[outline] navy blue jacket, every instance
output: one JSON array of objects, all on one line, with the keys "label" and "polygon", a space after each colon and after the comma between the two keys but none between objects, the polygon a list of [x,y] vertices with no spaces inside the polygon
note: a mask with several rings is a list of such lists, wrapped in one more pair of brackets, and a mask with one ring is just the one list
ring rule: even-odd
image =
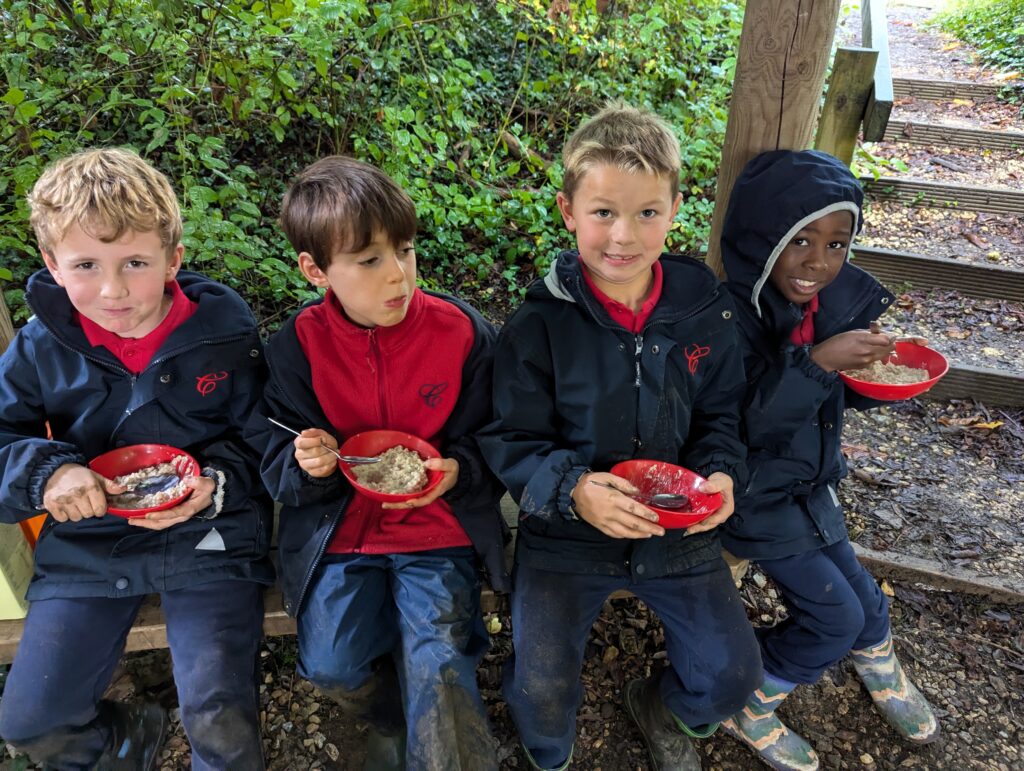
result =
[{"label": "navy blue jacket", "polygon": [[[35,553],[35,576],[27,594],[30,600],[58,597],[122,597],[181,588],[214,581],[240,579],[272,584],[273,570],[267,557],[271,523],[270,503],[258,478],[258,456],[241,440],[242,429],[264,381],[263,355],[254,316],[241,298],[230,289],[195,273],[179,272],[178,281],[186,297],[199,304],[192,316],[172,333],[143,372],[133,377],[106,348],[91,346],[75,319],[66,291],[43,269],[29,279],[25,298],[35,316],[17,335],[0,360],[0,520],[13,523],[40,514],[44,487],[54,471],[64,463],[83,463],[113,448],[140,443],[163,443],[186,450],[204,466],[225,474],[223,509],[213,520],[196,517],[162,531],[139,529],[113,514],[71,523],[46,519]],[[216,538],[197,549],[214,527],[223,541],[223,549],[208,547]],[[225,374],[213,387],[198,388],[198,377]],[[45,438],[48,421],[54,439]]]},{"label": "navy blue jacket", "polygon": [[[252,415],[245,434],[250,442],[263,451],[262,476],[273,498],[281,504],[278,535],[279,570],[286,612],[298,616],[313,574],[353,496],[353,488],[339,471],[326,478],[314,478],[303,472],[294,459],[293,435],[268,423],[268,416],[295,428],[317,427],[332,430],[313,388],[311,368],[294,329],[297,313],[268,341],[270,377],[260,406]],[[497,504],[504,490],[485,464],[476,445],[475,432],[492,418],[490,401],[493,351],[496,334],[494,327],[469,305],[450,296],[427,292],[458,307],[473,322],[474,342],[463,368],[461,392],[441,438],[440,455],[457,459],[460,469],[458,483],[444,497],[475,548],[492,589],[508,592],[510,583],[504,560],[505,527]]]},{"label": "navy blue jacket", "polygon": [[[749,482],[737,497],[737,511],[722,527],[723,545],[739,557],[776,560],[842,541],[848,536],[836,489],[846,470],[840,443],[845,406],[865,407],[877,404],[847,391],[836,373],[826,373],[809,358],[810,347],[790,343],[790,335],[802,317],[802,309],[784,298],[768,279],[777,257],[798,231],[811,221],[838,210],[851,211],[859,229],[862,193],[858,182],[841,162],[821,152],[771,151],[752,160],[738,178],[731,197],[723,230],[722,248],[729,289],[736,299],[749,386],[744,402],[742,428],[748,451]],[[814,323],[815,343],[852,329],[865,329],[888,308],[893,296],[866,272],[847,261],[835,279],[821,291]]]},{"label": "navy blue jacket", "polygon": [[744,448],[738,437],[739,405],[745,386],[731,298],[707,267],[688,257],[662,255],[663,292],[642,332],[635,335],[614,322],[587,287],[575,250],[560,254],[546,279],[530,286],[525,301],[501,330],[495,360],[495,423],[480,435],[485,456],[521,509],[516,559],[531,566],[552,571],[634,576],[637,580],[671,574],[720,556],[720,544],[715,530],[683,538],[683,530],[668,530],[664,536],[641,540],[611,538],[571,513],[571,493],[586,470],[605,471],[619,461],[634,458],[661,460],[683,465],[705,475],[721,470],[742,484]]}]

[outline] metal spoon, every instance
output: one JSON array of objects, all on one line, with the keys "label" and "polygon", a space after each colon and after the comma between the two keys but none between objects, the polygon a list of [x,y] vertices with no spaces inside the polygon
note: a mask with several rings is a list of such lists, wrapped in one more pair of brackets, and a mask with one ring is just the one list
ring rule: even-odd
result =
[{"label": "metal spoon", "polygon": [[[645,505],[652,505],[660,508],[669,509],[678,509],[686,507],[689,503],[689,498],[686,494],[656,493],[646,497],[622,493]],[[600,486],[621,491],[612,484],[596,480],[589,480],[590,483]]]},{"label": "metal spoon", "polygon": [[[358,465],[378,463],[381,459],[378,457],[343,455],[336,450],[329,447],[321,441],[322,446],[337,457],[341,461],[350,465]],[[287,426],[272,418],[268,417],[268,421],[281,428],[297,436],[301,436],[301,433]]]}]

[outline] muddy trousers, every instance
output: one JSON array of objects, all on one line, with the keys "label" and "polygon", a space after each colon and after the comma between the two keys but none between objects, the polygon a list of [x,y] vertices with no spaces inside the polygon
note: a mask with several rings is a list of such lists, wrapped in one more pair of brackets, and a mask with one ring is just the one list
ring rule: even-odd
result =
[{"label": "muddy trousers", "polygon": [[[129,631],[144,597],[115,598],[58,598],[32,602],[0,705],[0,736],[39,763],[58,770],[91,769],[112,740],[112,710],[101,698],[122,655]],[[256,669],[263,616],[263,585],[245,581],[219,581],[161,594],[181,718],[192,749],[192,768],[200,771],[264,768],[259,730]]]},{"label": "muddy trousers", "polygon": [[748,695],[761,683],[761,664],[757,643],[729,570],[720,558],[668,576],[634,582],[629,576],[586,575],[552,572],[520,565],[516,566],[512,603],[514,658],[504,666],[504,695],[523,744],[542,768],[559,768],[569,756],[575,739],[577,710],[584,695],[580,679],[587,639],[607,597],[615,590],[628,589],[654,611],[663,624],[670,668],[664,672],[659,685],[662,701],[679,720],[694,729],[721,721],[742,707]]},{"label": "muddy trousers", "polygon": [[846,656],[853,649],[867,649],[884,640],[889,632],[888,600],[873,577],[859,563],[848,540],[836,544],[783,559],[756,561],[760,568],[779,586],[789,617],[773,627],[758,630],[765,670],[775,677],[795,684],[814,684],[823,672]]},{"label": "muddy trousers", "polygon": [[327,555],[317,568],[309,593],[298,618],[299,672],[349,712],[372,725],[380,733],[392,736],[405,729],[407,737],[406,769],[481,771],[497,768],[496,754],[476,680],[476,667],[489,644],[480,613],[480,586],[474,553],[467,547],[406,554],[358,555]]}]

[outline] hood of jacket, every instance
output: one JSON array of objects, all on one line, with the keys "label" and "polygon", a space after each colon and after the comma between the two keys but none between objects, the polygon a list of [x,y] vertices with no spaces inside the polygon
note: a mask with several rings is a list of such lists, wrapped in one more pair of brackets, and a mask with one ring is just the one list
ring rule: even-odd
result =
[{"label": "hood of jacket", "polygon": [[[776,339],[786,337],[803,315],[801,309],[787,300],[769,280],[769,276],[783,250],[797,233],[810,222],[837,211],[849,211],[854,218],[854,236],[861,230],[863,192],[858,181],[842,162],[830,155],[817,151],[797,151],[782,150],[763,153],[749,162],[737,179],[730,198],[723,229],[722,252],[729,287],[741,308],[748,307]],[[864,284],[864,272],[847,261],[834,280],[819,293],[822,306],[828,306],[830,296],[837,295],[848,301],[853,287]]]}]

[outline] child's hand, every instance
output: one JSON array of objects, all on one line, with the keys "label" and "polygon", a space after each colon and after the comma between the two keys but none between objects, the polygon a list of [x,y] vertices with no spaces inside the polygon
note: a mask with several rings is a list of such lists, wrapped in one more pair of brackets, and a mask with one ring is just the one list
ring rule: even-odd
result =
[{"label": "child's hand", "polygon": [[820,367],[827,372],[868,367],[872,362],[884,359],[894,351],[895,341],[891,336],[866,330],[852,330],[834,336],[813,347],[810,354],[811,359]]},{"label": "child's hand", "polygon": [[299,466],[310,476],[316,478],[324,478],[334,473],[338,465],[338,459],[329,449],[337,450],[339,445],[335,437],[323,430],[314,428],[302,430],[301,435],[294,440],[293,444],[295,448],[294,456]]},{"label": "child's hand", "polygon": [[707,481],[701,484],[700,491],[706,493],[721,493],[723,502],[719,509],[706,519],[687,528],[685,535],[691,535],[713,529],[724,522],[733,514],[735,506],[733,489],[734,485],[733,478],[723,472],[714,472],[708,477]]},{"label": "child's hand", "polygon": [[404,502],[382,503],[382,509],[410,509],[425,506],[433,502],[454,487],[458,479],[459,473],[459,463],[453,458],[431,458],[424,461],[425,468],[429,470],[440,470],[445,473],[439,485],[422,497]]},{"label": "child's hand", "polygon": [[[658,515],[629,496],[639,492],[634,486],[620,477],[607,473],[600,472],[583,474],[572,494],[576,511],[580,517],[605,534],[615,538],[648,538],[654,535],[664,535],[664,529],[657,525]],[[590,485],[590,480],[603,483]],[[613,485],[615,489],[603,486],[605,484]]]},{"label": "child's hand", "polygon": [[101,517],[107,512],[107,494],[123,493],[125,488],[79,464],[66,464],[59,467],[50,477],[45,486],[43,494],[43,506],[55,520],[62,522],[71,521],[76,522],[86,518]]},{"label": "child's hand", "polygon": [[212,479],[200,476],[185,477],[186,484],[193,489],[192,495],[178,506],[163,510],[149,513],[142,517],[127,519],[129,525],[154,530],[162,530],[186,521],[212,504],[213,495],[216,489],[216,482]]}]

